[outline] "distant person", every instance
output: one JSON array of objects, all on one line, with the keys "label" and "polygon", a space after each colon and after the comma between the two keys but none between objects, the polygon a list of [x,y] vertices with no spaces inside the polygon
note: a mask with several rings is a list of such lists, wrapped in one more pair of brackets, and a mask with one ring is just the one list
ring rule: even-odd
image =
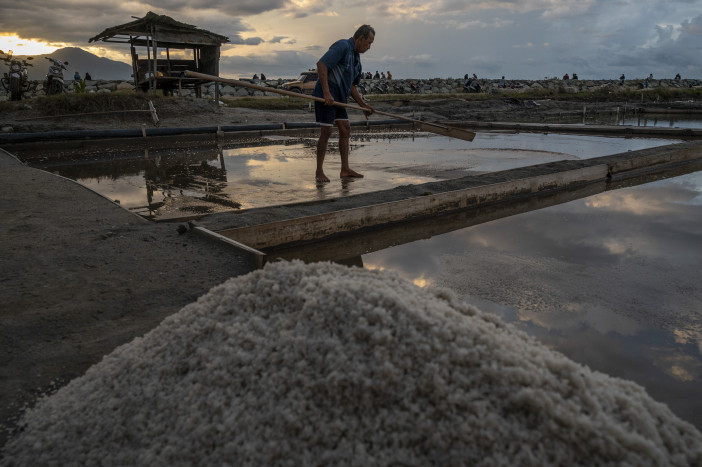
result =
[{"label": "distant person", "polygon": [[381,79],[386,79],[386,76],[384,72],[381,72]]},{"label": "distant person", "polygon": [[463,90],[467,92],[476,93],[481,92],[481,87],[477,79],[475,74],[472,75],[474,76],[469,78],[467,74],[464,76],[465,82],[464,80]]},{"label": "distant person", "polygon": [[681,80],[681,76],[678,72],[678,74],[676,74],[674,79],[676,80],[674,81],[679,81]]},{"label": "distant person", "polygon": [[258,81],[259,79],[258,75],[256,74],[254,74],[252,79],[254,80],[252,81]]},{"label": "distant person", "polygon": [[340,177],[352,177],[359,178],[364,176],[352,170],[349,165],[349,144],[351,128],[346,108],[334,105],[335,102],[346,103],[351,96],[363,109],[367,118],[375,110],[365,102],[356,87],[359,83],[362,70],[360,55],[370,49],[375,37],[375,30],[369,25],[362,25],[355,32],[352,38],[335,41],[317,63],[318,77],[313,93],[314,97],[322,97],[324,102],[315,101],[315,110],[316,120],[320,127],[320,134],[316,150],[317,162],[315,178],[317,182],[325,183],[330,181],[323,171],[323,164],[326,153],[328,141],[331,135],[334,123],[338,127],[339,137],[339,149],[341,160]]},{"label": "distant person", "polygon": [[504,89],[506,86],[505,76],[503,75],[500,80],[498,84],[499,87]]},{"label": "distant person", "polygon": [[92,78],[90,74],[88,73],[90,72],[86,72],[85,76],[85,80],[92,80]]},{"label": "distant person", "polygon": [[619,79],[620,79],[619,85],[624,85],[625,77],[625,76],[626,75],[622,74]]},{"label": "distant person", "polygon": [[374,79],[380,79],[380,75],[378,71],[376,70],[374,77]]},{"label": "distant person", "polygon": [[653,79],[653,75],[651,72],[648,77],[648,80],[653,80],[654,78]]},{"label": "distant person", "polygon": [[81,79],[81,77],[78,71],[76,71],[74,75],[74,80],[76,81],[80,81]]},{"label": "distant person", "polygon": [[390,80],[392,79],[392,75],[390,71],[388,69],[387,74],[387,79]]},{"label": "distant person", "polygon": [[266,77],[264,73],[261,73],[261,81],[266,81]]},{"label": "distant person", "polygon": [[573,73],[572,78],[573,80],[577,80],[579,79],[576,73]]},{"label": "distant person", "polygon": [[563,77],[562,79],[565,80],[569,80],[569,78],[570,78],[568,74],[566,73]]}]

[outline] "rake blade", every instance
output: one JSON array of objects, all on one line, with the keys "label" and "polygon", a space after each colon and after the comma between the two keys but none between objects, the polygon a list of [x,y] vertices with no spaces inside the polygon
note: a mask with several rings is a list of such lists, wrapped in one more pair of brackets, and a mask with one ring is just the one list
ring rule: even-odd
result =
[{"label": "rake blade", "polygon": [[424,131],[426,131],[445,136],[451,137],[468,141],[473,141],[476,133],[458,128],[424,122],[420,122],[420,128]]}]

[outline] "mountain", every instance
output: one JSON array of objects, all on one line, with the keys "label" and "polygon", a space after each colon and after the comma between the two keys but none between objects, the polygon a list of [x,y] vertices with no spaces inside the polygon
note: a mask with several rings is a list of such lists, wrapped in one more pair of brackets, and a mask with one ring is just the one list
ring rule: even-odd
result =
[{"label": "mountain", "polygon": [[[44,57],[49,57],[68,62],[67,71],[64,71],[64,79],[72,79],[77,70],[83,78],[86,72],[90,73],[92,79],[119,80],[132,81],[132,69],[131,65],[121,62],[97,56],[77,47],[66,47],[55,51],[49,54],[33,55],[34,59],[30,62],[33,66],[28,68],[29,76],[31,80],[43,80],[48,70],[52,63]],[[27,56],[17,56],[17,58],[22,58]]]}]

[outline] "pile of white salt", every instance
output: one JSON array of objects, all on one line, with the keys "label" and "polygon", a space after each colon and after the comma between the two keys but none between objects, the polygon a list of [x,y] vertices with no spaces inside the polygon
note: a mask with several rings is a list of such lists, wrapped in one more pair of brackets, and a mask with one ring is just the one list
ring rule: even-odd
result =
[{"label": "pile of white salt", "polygon": [[423,290],[391,274],[323,263],[281,262],[224,283],[166,320],[149,334],[119,348],[54,395],[44,399],[24,416],[24,431],[6,445],[7,465],[65,464],[174,465],[316,465],[320,464],[389,465],[577,465],[702,465],[702,435],[693,426],[675,417],[665,405],[653,401],[639,385],[592,371],[547,348],[498,319],[457,300],[450,292]]}]

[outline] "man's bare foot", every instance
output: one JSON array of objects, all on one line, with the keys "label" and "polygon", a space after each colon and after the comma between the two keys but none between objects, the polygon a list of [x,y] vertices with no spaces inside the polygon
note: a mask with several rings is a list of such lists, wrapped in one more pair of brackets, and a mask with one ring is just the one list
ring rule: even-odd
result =
[{"label": "man's bare foot", "polygon": [[322,183],[326,183],[330,182],[330,179],[322,172],[317,172],[316,175],[316,181]]},{"label": "man's bare foot", "polygon": [[340,177],[342,178],[349,177],[362,178],[365,176],[350,169],[347,170],[342,170],[340,173]]}]

